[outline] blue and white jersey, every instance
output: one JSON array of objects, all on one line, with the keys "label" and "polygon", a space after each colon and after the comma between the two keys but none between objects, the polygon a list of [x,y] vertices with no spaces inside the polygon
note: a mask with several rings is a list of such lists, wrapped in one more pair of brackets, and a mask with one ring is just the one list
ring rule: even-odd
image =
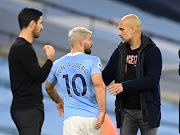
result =
[{"label": "blue and white jersey", "polygon": [[88,55],[84,53],[79,52],[73,54],[69,53],[61,58],[57,60],[53,63],[53,66],[47,80],[50,83],[54,83],[58,82],[59,85],[61,90],[63,90],[64,96],[64,119],[66,119],[73,116],[96,117],[99,115],[99,107],[96,98],[95,94],[95,90],[91,77],[92,74],[97,73],[101,74],[101,70],[102,66],[101,62],[99,58],[95,56]]}]

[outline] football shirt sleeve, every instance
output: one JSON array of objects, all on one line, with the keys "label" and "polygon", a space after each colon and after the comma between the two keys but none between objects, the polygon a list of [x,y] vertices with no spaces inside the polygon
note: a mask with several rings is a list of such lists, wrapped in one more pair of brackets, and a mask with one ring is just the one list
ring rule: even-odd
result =
[{"label": "football shirt sleeve", "polygon": [[102,74],[102,66],[101,61],[98,57],[94,57],[92,64],[91,70],[91,74],[97,73]]},{"label": "football shirt sleeve", "polygon": [[55,65],[52,66],[54,67],[52,67],[47,79],[48,82],[51,83],[57,83],[57,78],[55,72]]}]

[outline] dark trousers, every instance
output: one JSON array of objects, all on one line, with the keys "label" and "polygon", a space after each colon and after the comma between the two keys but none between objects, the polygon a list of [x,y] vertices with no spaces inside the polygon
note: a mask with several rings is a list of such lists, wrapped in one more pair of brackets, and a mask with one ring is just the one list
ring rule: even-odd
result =
[{"label": "dark trousers", "polygon": [[39,109],[34,108],[32,109],[25,110],[19,111],[11,111],[11,116],[18,130],[20,135],[40,135],[41,133],[41,128],[43,124],[44,120],[44,111]]},{"label": "dark trousers", "polygon": [[123,122],[121,127],[120,128],[120,135],[136,135],[138,131],[139,128],[141,132],[141,135],[157,135],[157,128],[152,128],[147,121],[145,122],[144,123],[143,118],[141,110],[137,110],[125,109],[123,107]]}]

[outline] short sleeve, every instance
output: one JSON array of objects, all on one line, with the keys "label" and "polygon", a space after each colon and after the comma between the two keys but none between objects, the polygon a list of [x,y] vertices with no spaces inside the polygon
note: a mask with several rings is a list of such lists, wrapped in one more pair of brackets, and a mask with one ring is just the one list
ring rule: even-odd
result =
[{"label": "short sleeve", "polygon": [[91,70],[91,74],[97,73],[102,74],[102,65],[101,61],[98,57],[94,57]]},{"label": "short sleeve", "polygon": [[47,80],[49,83],[57,83],[57,78],[55,74],[55,66],[53,64],[53,67],[52,67],[48,77]]}]

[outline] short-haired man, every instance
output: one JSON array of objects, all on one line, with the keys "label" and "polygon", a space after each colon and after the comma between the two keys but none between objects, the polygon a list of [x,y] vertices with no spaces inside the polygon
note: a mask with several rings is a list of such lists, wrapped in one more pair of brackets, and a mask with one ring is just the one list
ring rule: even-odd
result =
[{"label": "short-haired man", "polygon": [[40,135],[42,126],[44,119],[44,106],[42,100],[43,100],[43,96],[42,92],[41,85],[46,79],[49,73],[52,66],[52,62],[54,57],[55,51],[53,47],[49,45],[45,45],[43,48],[48,58],[46,62],[42,68],[39,66],[37,57],[32,45],[35,38],[38,38],[43,27],[42,22],[43,24],[42,12],[35,9],[29,8],[23,8],[19,14],[18,18],[21,31],[19,36],[13,44],[10,49],[9,56],[8,55],[11,86],[11,88],[13,95],[13,99],[11,107],[11,115],[14,122],[15,123],[20,135]]},{"label": "short-haired man", "polygon": [[[69,33],[69,40],[72,48],[71,52],[54,62],[53,66],[49,75],[46,82],[46,90],[49,95],[52,99],[52,100],[56,102],[59,112],[60,116],[64,115],[65,119],[64,122],[63,135],[101,135],[101,127],[103,123],[105,115],[106,109],[106,96],[105,85],[102,79],[101,70],[101,62],[99,58],[95,56],[90,56],[91,50],[93,43],[91,39],[91,34],[92,32],[85,28],[81,27],[74,27]],[[64,102],[58,94],[55,88],[56,83],[58,83],[60,87],[64,94]]]}]

